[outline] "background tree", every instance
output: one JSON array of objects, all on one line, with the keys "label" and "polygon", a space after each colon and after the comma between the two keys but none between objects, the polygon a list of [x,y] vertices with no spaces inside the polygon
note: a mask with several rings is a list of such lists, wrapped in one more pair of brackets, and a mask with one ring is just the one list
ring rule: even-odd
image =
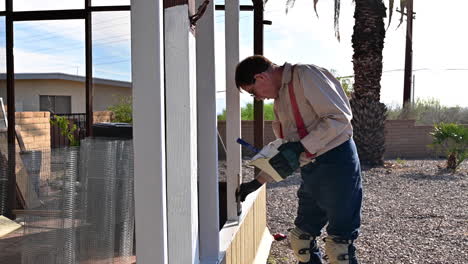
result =
[{"label": "background tree", "polygon": [[[252,102],[247,104],[247,105],[241,108],[241,120],[254,120],[254,114],[253,116],[254,111]],[[273,103],[266,103],[268,104],[264,104],[264,120],[275,120],[273,108]],[[222,113],[218,115],[218,120],[226,120],[226,108],[225,110],[224,108]]]},{"label": "background tree", "polygon": [[114,122],[123,123],[132,123],[132,97],[130,96],[119,96],[118,98],[118,102],[115,104],[108,107],[107,110],[113,112],[114,116],[113,115],[113,120]]}]

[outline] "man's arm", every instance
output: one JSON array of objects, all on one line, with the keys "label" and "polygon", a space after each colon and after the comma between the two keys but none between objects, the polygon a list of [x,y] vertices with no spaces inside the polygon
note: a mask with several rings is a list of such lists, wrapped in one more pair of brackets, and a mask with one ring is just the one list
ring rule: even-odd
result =
[{"label": "man's arm", "polygon": [[255,179],[261,184],[268,183],[266,182],[271,182],[272,180],[271,176],[270,176],[264,172],[262,170],[256,177]]}]

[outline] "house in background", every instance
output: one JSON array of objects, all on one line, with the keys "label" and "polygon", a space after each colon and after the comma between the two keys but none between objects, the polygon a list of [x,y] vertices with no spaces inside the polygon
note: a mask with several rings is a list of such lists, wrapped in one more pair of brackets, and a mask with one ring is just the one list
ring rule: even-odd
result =
[{"label": "house in background", "polygon": [[[20,112],[27,111],[46,111],[65,114],[72,113],[84,113],[86,104],[85,91],[85,77],[61,73],[20,73],[15,75],[15,83],[16,111]],[[123,81],[112,80],[108,79],[94,78],[93,81],[93,107],[95,111],[101,111],[105,110],[111,105],[116,104],[121,96],[132,96],[132,83]],[[0,74],[0,95],[6,105],[6,74]]]}]

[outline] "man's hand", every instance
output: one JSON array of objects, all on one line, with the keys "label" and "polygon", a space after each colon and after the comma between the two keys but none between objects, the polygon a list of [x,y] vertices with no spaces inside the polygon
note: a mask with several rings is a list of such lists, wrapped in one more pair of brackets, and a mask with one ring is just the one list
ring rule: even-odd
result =
[{"label": "man's hand", "polygon": [[244,202],[247,195],[261,187],[263,185],[257,180],[255,179],[247,183],[242,183],[236,191],[236,200],[239,201]]},{"label": "man's hand", "polygon": [[289,176],[300,167],[299,160],[300,154],[306,150],[299,140],[298,142],[288,142],[281,145],[278,149],[279,153],[277,154],[269,160],[270,165],[274,168],[283,179]]}]

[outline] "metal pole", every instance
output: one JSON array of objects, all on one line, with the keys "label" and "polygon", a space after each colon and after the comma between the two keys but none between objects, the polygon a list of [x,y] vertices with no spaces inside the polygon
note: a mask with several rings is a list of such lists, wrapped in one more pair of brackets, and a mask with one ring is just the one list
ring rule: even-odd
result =
[{"label": "metal pole", "polygon": [[93,112],[93,86],[92,49],[92,21],[91,4],[91,0],[85,0],[85,9],[86,13],[85,20],[85,38],[86,52],[85,50],[86,56],[86,94],[86,137],[92,136]]},{"label": "metal pole", "polygon": [[[254,10],[254,54],[259,55],[263,55],[263,35],[264,31],[263,26],[263,7],[263,0],[253,0]],[[264,144],[264,105],[263,101],[258,101],[254,99],[254,146],[261,150]],[[259,174],[260,170],[256,168],[255,170],[255,174]]]},{"label": "metal pole", "polygon": [[403,106],[406,107],[411,100],[412,66],[412,42],[413,20],[413,0],[408,0],[407,9],[407,22],[406,43],[405,62],[404,83]]},{"label": "metal pole", "polygon": [[13,211],[16,207],[16,155],[15,132],[15,100],[14,77],[14,66],[13,45],[14,37],[12,13],[13,11],[13,0],[6,0],[6,61],[7,75],[6,73],[7,81],[7,108],[8,130],[7,134],[8,150],[8,197],[6,217],[13,219],[15,218]]}]

